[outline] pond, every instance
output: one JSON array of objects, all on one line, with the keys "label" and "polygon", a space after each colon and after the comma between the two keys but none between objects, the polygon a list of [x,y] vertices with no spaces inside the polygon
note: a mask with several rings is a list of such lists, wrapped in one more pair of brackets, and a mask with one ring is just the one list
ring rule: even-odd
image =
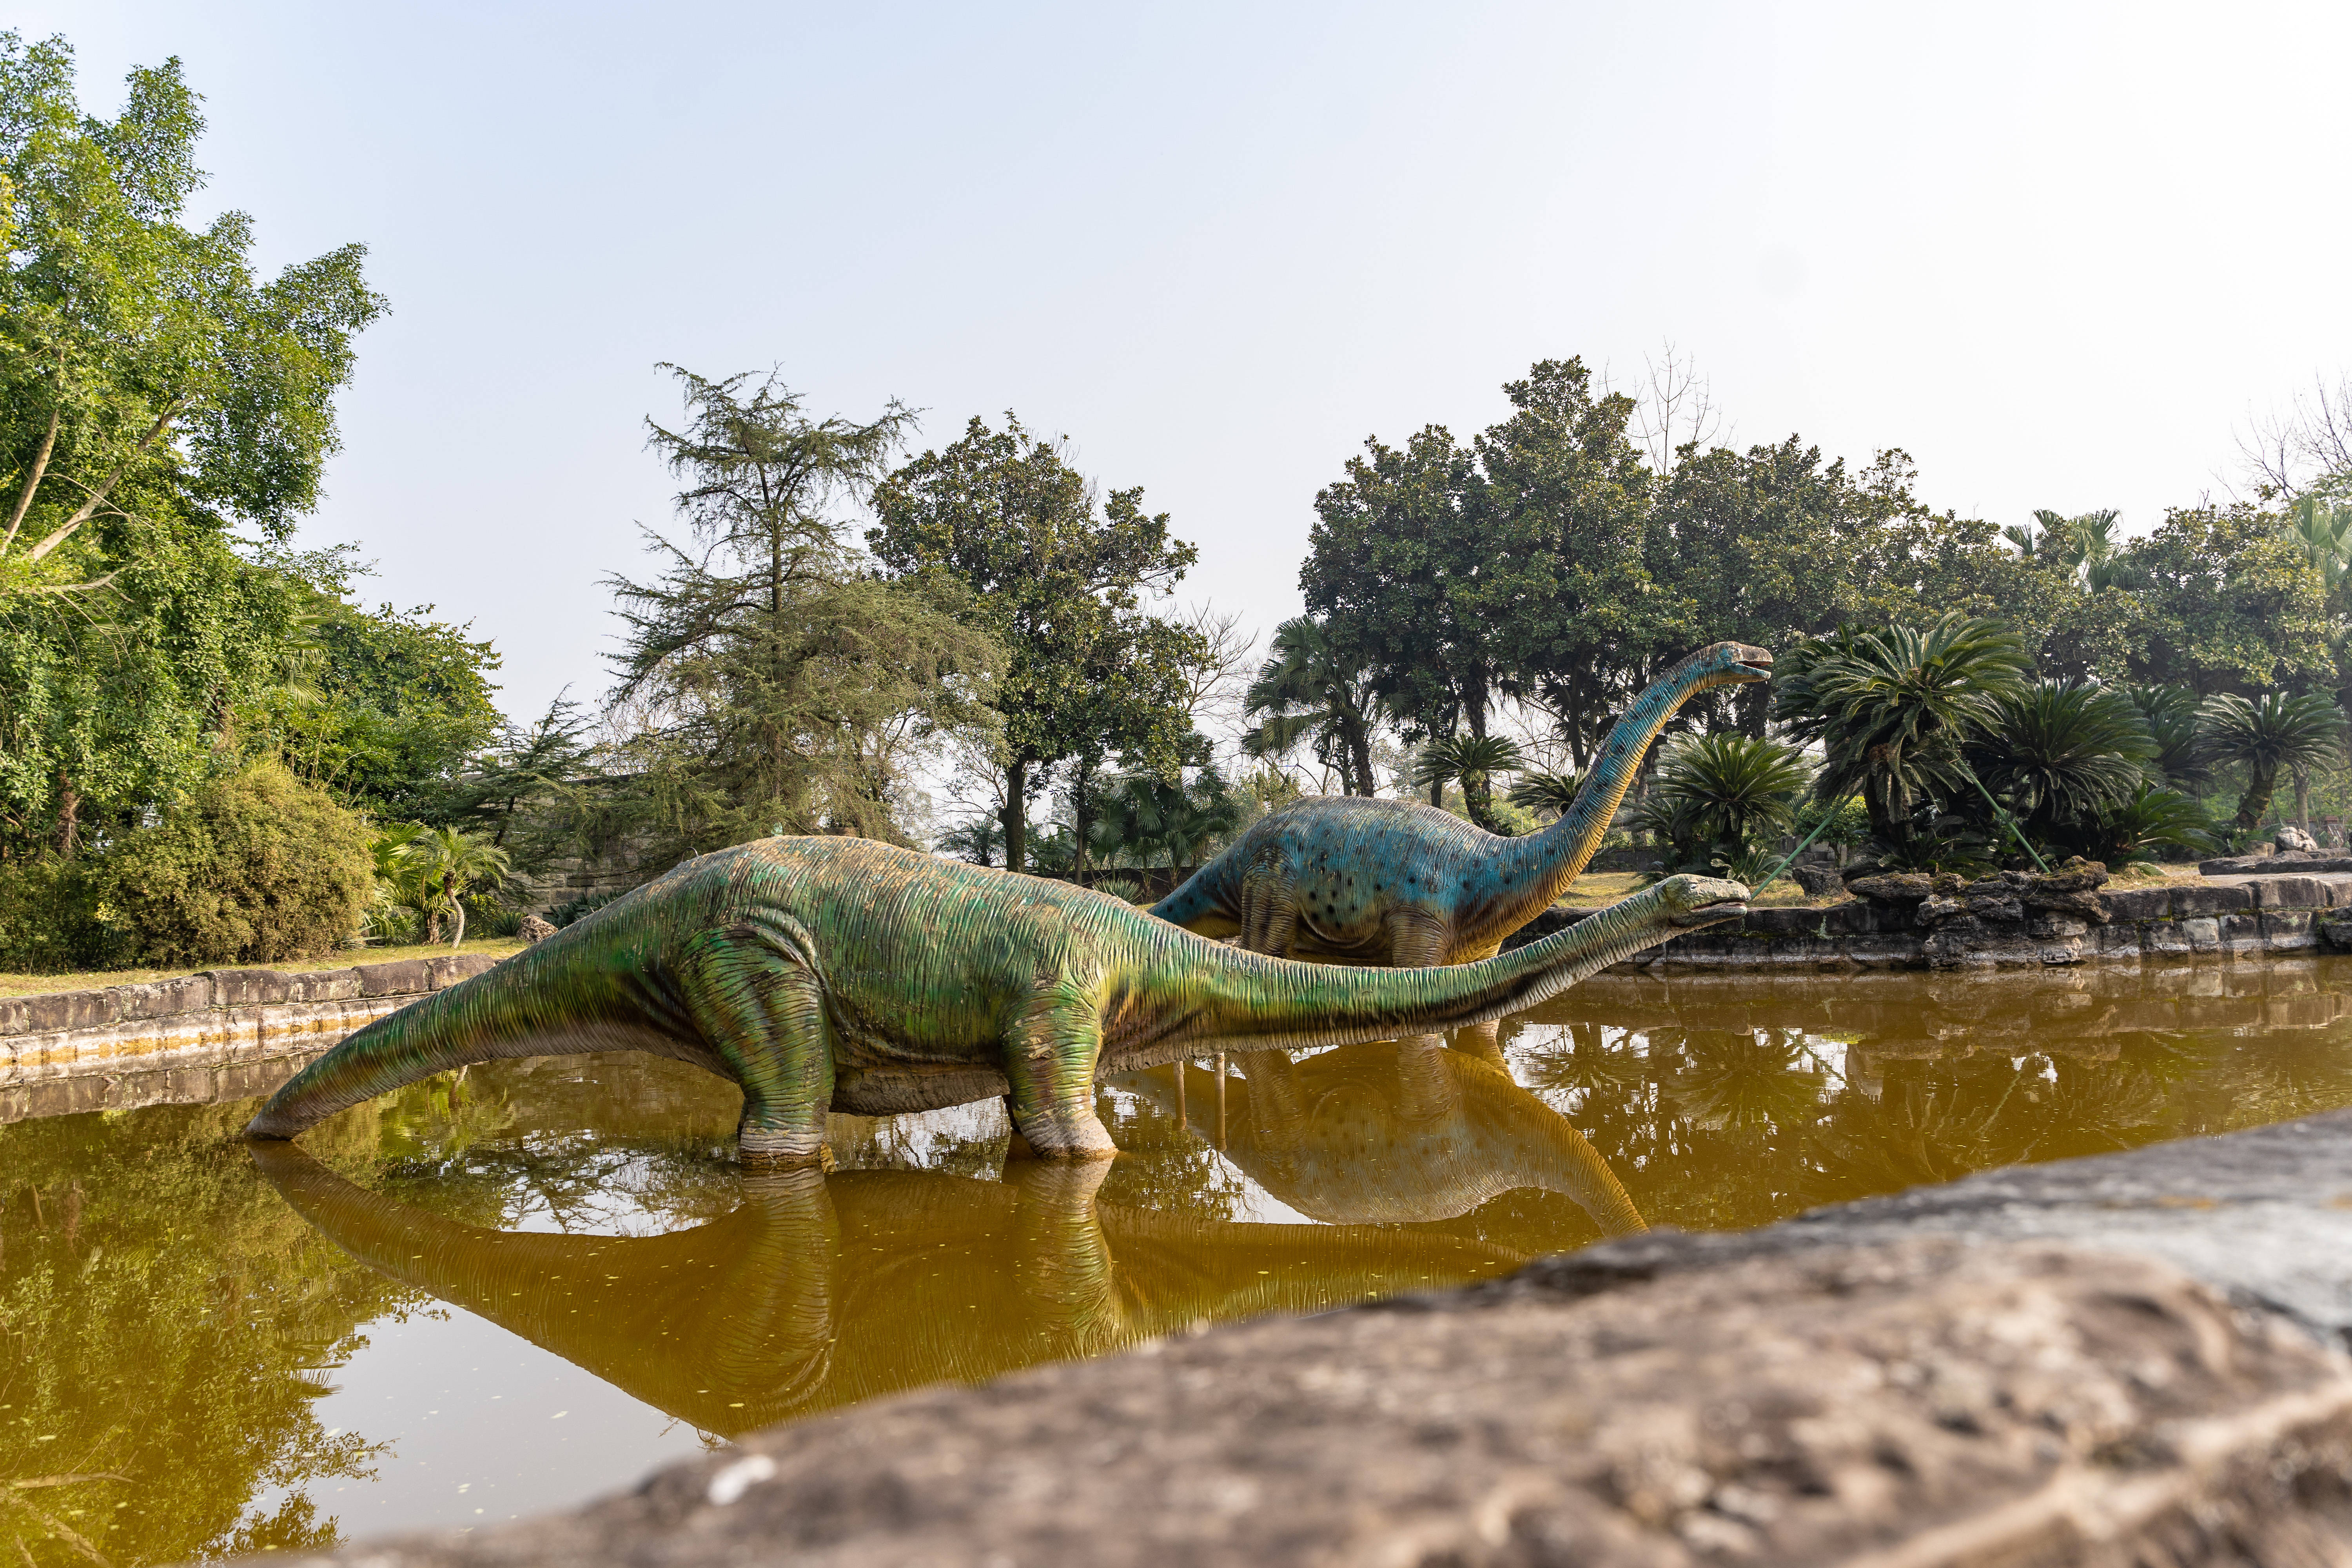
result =
[{"label": "pond", "polygon": [[1005,1159],[1009,1131],[993,1104],[887,1121],[837,1119],[830,1175],[749,1177],[729,1159],[734,1089],[677,1065],[634,1056],[535,1058],[416,1085],[257,1157],[233,1138],[252,1103],[172,1106],[0,1126],[0,1482],[85,1476],[63,1485],[0,1488],[0,1557],[23,1540],[34,1563],[158,1563],[425,1527],[474,1527],[575,1502],[748,1429],[944,1378],[973,1379],[1259,1313],[1317,1311],[1396,1292],[1476,1281],[1642,1224],[1726,1228],[2004,1163],[2093,1153],[2352,1105],[2352,959],[2257,966],[2189,965],[2022,980],[1888,974],[1805,980],[1598,978],[1485,1039],[1232,1058],[1225,1077],[1165,1068],[1115,1079],[1100,1091],[1122,1158],[1078,1170]]}]

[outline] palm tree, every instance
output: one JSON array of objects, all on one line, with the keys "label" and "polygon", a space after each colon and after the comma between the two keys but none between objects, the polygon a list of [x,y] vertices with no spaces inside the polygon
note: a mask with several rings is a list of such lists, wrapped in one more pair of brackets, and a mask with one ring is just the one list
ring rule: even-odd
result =
[{"label": "palm tree", "polygon": [[1489,833],[1507,835],[1510,829],[1494,816],[1492,795],[1494,776],[1524,769],[1528,761],[1517,742],[1497,735],[1440,738],[1425,744],[1416,758],[1410,778],[1415,788],[1441,787],[1447,783],[1460,783],[1465,807],[1473,822]]},{"label": "palm tree", "polygon": [[2009,797],[2012,805],[2046,839],[2130,798],[2143,783],[2158,750],[2137,708],[2125,692],[2083,681],[2042,681],[2002,700],[1998,722],[1966,749],[1986,787]]},{"label": "palm tree", "polygon": [[940,851],[956,856],[971,863],[985,867],[995,865],[1003,849],[1003,833],[1002,821],[993,815],[985,815],[969,820],[940,834],[935,842],[935,847]]},{"label": "palm tree", "polygon": [[1776,681],[1776,711],[1792,741],[1822,742],[1826,760],[1814,783],[1823,800],[1859,794],[1869,814],[1874,839],[1897,848],[1913,837],[1913,815],[1923,803],[1969,787],[1959,748],[1969,737],[1999,724],[2002,700],[2023,690],[2030,666],[2023,640],[2002,623],[1952,612],[1923,630],[1894,626],[1874,633],[1843,629],[1831,637],[1805,639],[1780,660],[1783,672]]},{"label": "palm tree", "polygon": [[2112,587],[2130,587],[2138,576],[2122,552],[2117,511],[2109,508],[2068,518],[2049,509],[2037,509],[2034,514],[2039,528],[2010,526],[2000,531],[2027,558],[2053,561],[2063,571],[2079,575],[2093,594]]},{"label": "palm tree", "polygon": [[494,889],[510,873],[509,856],[485,837],[448,827],[428,828],[408,824],[396,826],[380,836],[374,847],[377,875],[397,889],[402,902],[423,912],[426,921],[425,942],[438,943],[443,918],[454,915],[457,933],[452,947],[462,944],[467,915],[464,899],[473,888]]},{"label": "palm tree", "polygon": [[1303,616],[1282,623],[1272,637],[1271,654],[1244,695],[1244,716],[1260,721],[1241,740],[1244,752],[1261,758],[1279,757],[1305,742],[1320,764],[1339,771],[1344,794],[1370,796],[1375,787],[1370,748],[1371,735],[1386,709],[1370,689],[1367,669],[1338,650],[1323,624]]},{"label": "palm tree", "polygon": [[1744,866],[1759,841],[1789,826],[1810,780],[1810,770],[1797,750],[1774,741],[1732,733],[1680,737],[1662,748],[1657,775],[1635,820],[1640,829],[1655,833],[1667,844],[1680,868],[1704,869],[1717,863]]},{"label": "palm tree", "polygon": [[1538,770],[1525,773],[1512,785],[1507,796],[1511,803],[1529,811],[1549,812],[1555,816],[1565,816],[1583,784],[1586,777],[1582,773]]},{"label": "palm tree", "polygon": [[2241,832],[2252,830],[2268,810],[2280,770],[2310,767],[2326,761],[2336,751],[2346,725],[2343,711],[2330,697],[2315,692],[2291,696],[2274,689],[2252,700],[2228,693],[2208,699],[2200,711],[2204,753],[2215,764],[2242,764],[2248,769],[2249,784],[2241,797],[2233,826]]},{"label": "palm tree", "polygon": [[2331,607],[2335,605],[2348,576],[2352,576],[2352,506],[2333,505],[2326,498],[2315,493],[2300,498],[2289,510],[2285,530],[2287,536],[2301,547],[2314,569],[2321,574]]},{"label": "palm tree", "polygon": [[1244,805],[1215,770],[1203,767],[1190,784],[1145,773],[1122,778],[1104,794],[1090,847],[1108,862],[1122,857],[1130,864],[1182,867],[1199,862],[1210,842],[1231,834],[1243,825]]}]

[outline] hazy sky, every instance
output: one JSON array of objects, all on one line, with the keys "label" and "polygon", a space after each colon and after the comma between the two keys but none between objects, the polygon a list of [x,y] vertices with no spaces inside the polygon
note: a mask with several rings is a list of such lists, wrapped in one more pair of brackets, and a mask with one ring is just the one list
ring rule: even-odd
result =
[{"label": "hazy sky", "polygon": [[363,338],[327,501],[305,539],[357,542],[380,568],[367,596],[436,605],[499,642],[510,710],[602,690],[611,628],[602,575],[641,567],[636,524],[666,521],[668,483],[642,443],[642,418],[677,408],[657,360],[715,375],[777,364],[818,410],[868,416],[893,395],[924,410],[926,445],[1004,410],[1070,438],[1082,468],[1168,511],[1203,559],[1181,593],[1243,609],[1262,628],[1294,611],[1313,496],[1370,434],[1394,441],[1433,421],[1465,436],[1502,416],[1499,386],[1539,357],[1576,354],[1629,382],[1666,339],[1696,356],[1741,445],[1799,434],[1838,455],[1910,450],[1928,502],[2009,523],[2036,508],[2120,507],[2135,530],[2218,486],[2249,416],[2352,364],[2352,208],[2344,201],[2352,5],[320,5],[17,0],[12,26],[77,47],[85,104],[111,114],[126,68],[179,54],[210,118],[204,204],[252,211],[269,267],[360,239],[394,313]]}]

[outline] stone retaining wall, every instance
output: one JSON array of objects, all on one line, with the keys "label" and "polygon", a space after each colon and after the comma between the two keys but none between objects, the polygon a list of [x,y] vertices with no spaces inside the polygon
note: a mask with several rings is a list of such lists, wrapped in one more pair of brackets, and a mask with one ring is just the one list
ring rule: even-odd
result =
[{"label": "stone retaining wall", "polygon": [[[2031,968],[2102,961],[2326,952],[2352,947],[2352,873],[2224,877],[2089,894],[2105,918],[2021,909],[2015,920],[1949,919],[1922,924],[1923,904],[1857,899],[1827,908],[1754,909],[1736,922],[1678,937],[1614,967],[1612,973],[1731,970],[1880,968]],[[1539,917],[1506,945],[1517,946],[1572,924],[1592,911],[1553,910]]]},{"label": "stone retaining wall", "polygon": [[[228,968],[147,984],[0,999],[0,1123],[41,1115],[191,1098],[215,1099],[224,1085],[176,1084],[176,1077],[254,1079],[254,1093],[286,1074],[255,1072],[259,1064],[307,1059],[358,1028],[430,993],[488,970],[497,960],[479,954],[456,954],[307,973]],[[116,1092],[130,1074],[140,1077],[127,1099]]]}]

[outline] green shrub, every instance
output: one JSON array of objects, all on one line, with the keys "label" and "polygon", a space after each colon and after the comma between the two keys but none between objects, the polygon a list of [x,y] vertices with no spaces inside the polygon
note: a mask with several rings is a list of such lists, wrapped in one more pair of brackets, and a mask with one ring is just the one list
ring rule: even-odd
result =
[{"label": "green shrub", "polygon": [[89,862],[69,862],[48,855],[0,863],[0,968],[16,972],[50,973],[104,964],[111,954],[110,933],[98,921]]},{"label": "green shrub", "polygon": [[207,784],[162,823],[129,835],[91,874],[98,892],[98,914],[143,962],[159,964],[272,962],[331,951],[359,929],[373,887],[372,834],[362,819],[269,761]]}]

